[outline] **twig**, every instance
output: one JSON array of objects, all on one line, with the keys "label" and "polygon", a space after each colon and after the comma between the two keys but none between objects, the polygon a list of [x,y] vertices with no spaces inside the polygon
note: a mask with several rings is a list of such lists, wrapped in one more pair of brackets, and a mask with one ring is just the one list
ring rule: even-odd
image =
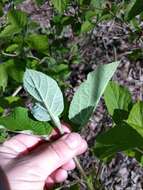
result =
[{"label": "twig", "polygon": [[77,157],[74,157],[74,160],[78,169],[83,177],[89,190],[94,190],[92,185],[90,183],[86,174],[85,173],[85,172],[80,163]]},{"label": "twig", "polygon": [[[79,171],[84,179],[89,190],[94,190],[89,181],[87,176],[86,175],[86,174],[80,163],[80,162],[77,157],[75,157],[73,158]],[[58,127],[59,130],[61,135],[65,134],[64,133],[64,132],[61,126],[59,128],[59,123],[57,126],[57,122],[54,122],[55,126]]]},{"label": "twig", "polygon": [[100,174],[102,170],[102,162],[100,160],[99,165],[96,175],[95,180],[96,181],[97,181]]},{"label": "twig", "polygon": [[115,46],[113,46],[114,56],[115,61],[117,61],[117,50]]},{"label": "twig", "polygon": [[22,89],[22,86],[19,86],[13,93],[12,95],[13,97],[17,95]]},{"label": "twig", "polygon": [[32,55],[28,55],[27,58],[35,59],[35,60],[40,62],[40,59]]},{"label": "twig", "polygon": [[105,41],[103,37],[102,39],[103,45],[106,51],[106,55],[108,62],[110,62],[110,58],[108,53],[108,49]]},{"label": "twig", "polygon": [[2,55],[10,57],[17,57],[19,55],[17,54],[12,54],[6,53],[3,51],[2,50]]},{"label": "twig", "polygon": [[[80,163],[80,162],[77,157],[75,157],[73,158],[79,171],[84,179],[89,190],[94,190],[90,183],[89,182],[88,178],[85,172]],[[62,127],[59,128],[58,126],[58,128],[59,129],[62,136],[64,133],[62,129],[62,131],[60,130],[61,128]],[[56,124],[56,123],[55,122],[55,124]]]}]

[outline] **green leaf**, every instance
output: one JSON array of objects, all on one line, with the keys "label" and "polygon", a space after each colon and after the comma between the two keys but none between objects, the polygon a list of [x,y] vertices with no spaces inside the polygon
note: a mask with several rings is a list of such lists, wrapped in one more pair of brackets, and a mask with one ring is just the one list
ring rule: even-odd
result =
[{"label": "green leaf", "polygon": [[28,43],[30,47],[36,50],[41,52],[49,50],[48,49],[48,37],[46,35],[38,34],[33,34],[29,35],[26,39],[27,44]]},{"label": "green leaf", "polygon": [[101,14],[102,13],[104,8],[105,8],[106,2],[106,0],[91,0],[91,7],[94,7],[96,12],[96,14]]},{"label": "green leaf", "polygon": [[75,184],[69,187],[71,188],[68,189],[73,190],[80,190],[80,188],[79,184]]},{"label": "green leaf", "polygon": [[104,4],[106,1],[107,0],[91,0],[91,5],[95,6],[97,8],[101,8]]},{"label": "green leaf", "polygon": [[7,131],[6,130],[3,126],[0,126],[0,143],[2,143],[7,139],[8,135]]},{"label": "green leaf", "polygon": [[23,64],[21,60],[15,60],[17,59],[13,60],[15,59],[9,59],[8,61],[4,63],[9,77],[10,77],[17,82],[20,83],[22,82],[25,69],[25,63]]},{"label": "green leaf", "polygon": [[27,92],[34,98],[38,101],[32,111],[33,114],[36,119],[42,121],[47,121],[51,120],[51,115],[54,117],[58,117],[63,111],[64,108],[63,97],[62,93],[56,81],[54,80],[50,77],[40,72],[28,69],[27,69],[24,75],[24,87]]},{"label": "green leaf", "polygon": [[52,0],[52,3],[54,7],[58,12],[59,10],[59,13],[63,13],[67,6],[69,2],[69,0]]},{"label": "green leaf", "polygon": [[24,70],[22,68],[18,67],[15,65],[12,66],[12,64],[9,68],[8,75],[17,82],[20,83],[22,83],[23,76],[24,74]]},{"label": "green leaf", "polygon": [[11,53],[15,52],[18,48],[19,47],[18,44],[12,44],[6,48],[6,52]]},{"label": "green leaf", "polygon": [[133,128],[143,137],[143,102],[140,101],[135,104],[134,105],[131,111],[130,112],[129,116],[126,122]]},{"label": "green leaf", "polygon": [[124,125],[121,127],[117,127],[117,126],[98,136],[97,135],[95,146],[93,149],[95,155],[101,159],[106,159],[111,157],[114,156],[115,153],[132,149],[138,147],[142,147],[143,143],[143,138],[137,133],[138,132],[128,125]]},{"label": "green leaf", "polygon": [[7,96],[9,97],[5,97],[5,99],[8,103],[8,105],[10,105],[16,102],[19,102],[20,98],[21,97],[15,96]]},{"label": "green leaf", "polygon": [[8,19],[7,23],[8,25],[2,30],[0,34],[0,38],[12,37],[14,34],[18,33],[24,28],[25,28],[28,22],[27,16],[26,13],[16,10],[12,10],[8,12]]},{"label": "green leaf", "polygon": [[9,96],[7,97],[1,97],[0,100],[0,106],[5,109],[10,108],[12,108],[18,106],[22,106],[23,104],[23,102],[21,98],[17,96]]},{"label": "green leaf", "polygon": [[88,10],[90,11],[86,11],[85,14],[85,19],[91,21],[93,18],[94,17],[96,16],[96,11]]},{"label": "green leaf", "polygon": [[81,84],[79,88],[75,94],[71,103],[69,111],[69,119],[75,124],[80,127],[86,125],[94,110],[95,110],[98,103],[110,79],[111,79],[119,64],[119,62],[114,62],[110,64],[102,65],[98,66],[96,70],[88,74],[87,80]]},{"label": "green leaf", "polygon": [[81,6],[83,4],[84,0],[77,0],[77,1]]},{"label": "green leaf", "polygon": [[[132,61],[137,61],[143,59],[143,49],[137,48],[139,49],[132,50],[132,51],[128,56],[128,58]],[[136,35],[136,37],[137,37],[137,36]]]},{"label": "green leaf", "polygon": [[107,107],[109,113],[113,118],[116,123],[120,123],[123,119],[127,119],[128,115],[129,109],[132,103],[132,98],[130,93],[126,87],[120,85],[114,82],[109,82],[109,83],[104,93],[104,97],[105,103]]},{"label": "green leaf", "polygon": [[46,0],[36,0],[36,2],[38,5],[42,5],[45,1]]},{"label": "green leaf", "polygon": [[23,2],[25,0],[14,0],[13,4],[14,3],[16,5],[17,5]]},{"label": "green leaf", "polygon": [[0,105],[0,117],[4,111],[4,110]]},{"label": "green leaf", "polygon": [[31,131],[33,134],[38,135],[49,135],[51,132],[52,127],[47,122],[43,122],[35,121],[34,119],[30,118],[30,116],[28,112],[28,109],[20,107],[16,107],[13,112],[9,116],[5,117],[1,117],[0,120],[0,125],[2,125],[7,129],[11,131]]},{"label": "green leaf", "polygon": [[91,22],[87,21],[86,21],[82,24],[81,29],[81,33],[85,33],[88,32],[94,28],[94,26]]},{"label": "green leaf", "polygon": [[28,22],[28,18],[26,13],[18,10],[13,10],[9,11],[8,15],[8,19],[9,23],[10,23],[15,26],[19,28],[22,28],[26,26]]},{"label": "green leaf", "polygon": [[129,21],[133,19],[134,17],[138,15],[142,12],[143,12],[143,1],[141,0],[132,0],[132,1],[129,5],[126,15],[127,20]]},{"label": "green leaf", "polygon": [[111,116],[113,116],[115,109],[126,110],[124,111],[129,111],[129,107],[132,102],[132,98],[130,93],[127,88],[116,83],[117,82],[110,81],[104,93],[104,98],[108,111],[109,112]]},{"label": "green leaf", "polygon": [[0,1],[0,17],[4,16],[3,15],[3,5]]},{"label": "green leaf", "polygon": [[4,64],[0,64],[0,91],[2,88],[2,91],[5,91],[6,86],[7,88],[8,77]]},{"label": "green leaf", "polygon": [[11,25],[9,25],[5,27],[0,33],[0,38],[4,38],[11,37],[15,34],[20,32],[20,28],[16,27],[18,26]]}]

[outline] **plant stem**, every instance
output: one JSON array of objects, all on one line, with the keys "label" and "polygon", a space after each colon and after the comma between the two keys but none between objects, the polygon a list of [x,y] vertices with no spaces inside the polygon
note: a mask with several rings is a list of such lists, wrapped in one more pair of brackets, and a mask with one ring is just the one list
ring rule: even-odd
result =
[{"label": "plant stem", "polygon": [[10,57],[17,57],[18,55],[19,54],[14,54],[6,53],[2,51],[2,55]]},{"label": "plant stem", "polygon": [[98,180],[98,178],[102,169],[102,162],[100,160],[99,164],[98,169],[97,171],[95,180]]},{"label": "plant stem", "polygon": [[[57,127],[59,130],[61,135],[64,135],[64,132],[60,121],[58,117],[54,116],[53,114],[49,108],[48,104],[47,103],[43,98],[40,92],[38,91],[39,94],[48,113],[50,115],[51,119],[53,122],[56,128]],[[86,183],[89,190],[94,190],[94,189],[90,183],[87,176],[86,176],[85,172],[80,163],[78,159],[75,157],[74,160],[77,166],[77,167],[79,170],[81,174],[85,180]]]},{"label": "plant stem", "polygon": [[[88,178],[85,173],[85,172],[80,163],[77,157],[75,157],[73,158],[75,162],[77,167],[84,179],[86,183],[89,190],[94,190],[91,184],[89,183]],[[55,119],[53,121],[55,125],[59,130],[61,135],[64,135],[64,132],[61,126],[60,120],[58,123]]]},{"label": "plant stem", "polygon": [[14,97],[15,96],[21,91],[22,87],[23,86],[20,86],[13,92],[12,96]]},{"label": "plant stem", "polygon": [[32,55],[29,55],[26,57],[34,59],[39,62],[40,62],[40,59]]},{"label": "plant stem", "polygon": [[95,183],[99,185],[98,186],[99,190],[101,190],[101,185],[100,184],[99,177],[101,173],[103,166],[102,168],[102,163],[103,162],[99,161],[98,167],[95,178]]},{"label": "plant stem", "polygon": [[[50,115],[53,122],[56,127],[58,128],[61,135],[64,135],[64,132],[60,121],[59,118],[54,116],[51,112],[46,102],[44,101],[43,101],[46,108],[49,114]],[[94,190],[91,184],[89,183],[88,178],[85,173],[85,172],[80,163],[77,157],[74,157],[74,160],[78,169],[83,177],[86,183],[89,190]]]},{"label": "plant stem", "polygon": [[93,184],[90,183],[86,174],[85,173],[85,172],[80,163],[77,157],[74,157],[74,160],[78,169],[83,177],[89,190],[96,190],[93,188]]}]

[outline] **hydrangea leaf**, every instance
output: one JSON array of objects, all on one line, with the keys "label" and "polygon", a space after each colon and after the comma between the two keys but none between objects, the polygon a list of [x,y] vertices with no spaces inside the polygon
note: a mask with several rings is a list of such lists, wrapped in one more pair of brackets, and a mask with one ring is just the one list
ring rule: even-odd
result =
[{"label": "hydrangea leaf", "polygon": [[119,62],[114,62],[112,63],[98,66],[96,70],[88,74],[87,79],[86,81],[81,84],[77,91],[74,95],[73,99],[70,106],[69,113],[69,119],[75,124],[80,127],[82,127],[87,124],[88,121],[96,107],[100,99],[103,94],[106,87],[109,81],[112,77],[116,70],[119,64]]},{"label": "hydrangea leaf", "polygon": [[[63,96],[61,91],[56,81],[54,80],[50,77],[40,72],[32,70],[27,69],[24,75],[24,87],[27,92],[36,100],[37,100],[37,103],[33,109],[32,112],[34,116],[37,120],[46,121],[56,118],[63,112],[64,106]],[[42,117],[40,118],[39,119],[39,114]],[[44,115],[43,113],[44,111]]]}]

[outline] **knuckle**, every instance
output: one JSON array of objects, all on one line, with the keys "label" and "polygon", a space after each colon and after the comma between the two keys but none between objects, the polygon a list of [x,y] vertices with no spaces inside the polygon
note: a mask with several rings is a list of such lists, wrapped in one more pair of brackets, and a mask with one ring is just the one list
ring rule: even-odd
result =
[{"label": "knuckle", "polygon": [[63,141],[59,141],[61,142],[51,144],[50,147],[52,150],[54,154],[57,159],[57,161],[64,161],[70,159],[71,155],[70,151],[67,146]]}]

